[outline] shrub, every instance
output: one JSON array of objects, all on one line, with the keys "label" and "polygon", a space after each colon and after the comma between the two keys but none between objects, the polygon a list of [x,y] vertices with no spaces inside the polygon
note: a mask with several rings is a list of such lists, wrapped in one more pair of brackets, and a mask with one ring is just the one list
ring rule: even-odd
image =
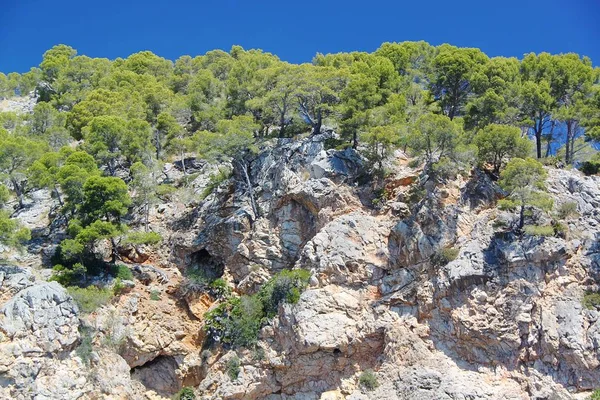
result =
[{"label": "shrub", "polygon": [[126,265],[120,264],[118,265],[113,265],[111,268],[111,275],[113,275],[116,279],[127,280],[133,280],[133,274],[131,270]]},{"label": "shrub", "polygon": [[408,167],[411,168],[418,168],[421,164],[421,160],[417,158],[413,158],[415,159],[411,159],[407,164]]},{"label": "shrub", "polygon": [[102,345],[109,348],[113,349],[117,352],[121,349],[124,344],[126,340],[126,335],[123,330],[123,326],[121,321],[116,310],[112,309],[106,315],[106,317],[103,323],[103,328],[104,336],[102,341]]},{"label": "shrub", "polygon": [[409,205],[414,205],[418,203],[424,199],[426,195],[426,191],[424,187],[417,183],[412,185],[411,186],[407,192],[406,198],[408,206]]},{"label": "shrub", "polygon": [[541,163],[546,166],[556,167],[557,165],[561,164],[561,160],[559,157],[555,156],[551,156],[540,159],[540,161]]},{"label": "shrub", "polygon": [[582,163],[580,168],[579,168],[581,172],[582,172],[586,175],[594,175],[599,173],[600,171],[600,161],[596,161],[594,160],[592,161],[587,161]]},{"label": "shrub", "polygon": [[230,298],[205,314],[205,323],[204,328],[213,341],[239,346],[248,347],[256,343],[261,328],[265,322],[276,314],[279,306],[283,302],[295,304],[299,299],[301,291],[306,288],[310,275],[307,270],[297,270],[289,271],[285,270],[276,275],[270,280],[255,295]]},{"label": "shrub", "polygon": [[91,286],[83,288],[70,286],[67,290],[79,307],[84,313],[91,313],[101,306],[106,304],[113,298],[113,292],[105,287],[101,289],[95,286]]},{"label": "shrub", "polygon": [[566,202],[561,204],[558,208],[557,213],[558,218],[563,219],[565,219],[571,217],[576,217],[579,215],[578,211],[578,207],[576,202]]},{"label": "shrub", "polygon": [[124,240],[124,244],[139,245],[155,245],[159,243],[162,239],[161,235],[155,232],[150,231],[148,232],[134,231],[136,232],[130,232]]},{"label": "shrub", "polygon": [[181,178],[180,185],[182,185],[185,187],[189,186],[200,174],[199,172],[195,172],[184,176]]},{"label": "shrub", "polygon": [[286,269],[275,276],[261,288],[258,294],[259,298],[263,304],[263,308],[267,318],[271,318],[277,313],[279,304],[283,302],[294,304],[298,302],[301,292],[307,287],[310,276],[310,272],[302,269],[288,271]]},{"label": "shrub", "polygon": [[506,221],[495,219],[492,223],[493,228],[496,229],[502,229],[507,227],[507,225]]},{"label": "shrub", "polygon": [[328,138],[323,141],[323,145],[325,150],[332,149],[339,150],[343,150],[351,145],[345,140],[341,138],[335,137],[331,137],[329,138]]},{"label": "shrub", "polygon": [[254,349],[253,354],[253,360],[257,361],[261,361],[265,359],[266,356],[265,351],[262,347],[258,347],[258,346]]},{"label": "shrub", "polygon": [[150,293],[150,300],[155,301],[159,301],[160,299],[160,292],[157,290],[152,290]]},{"label": "shrub", "polygon": [[218,278],[212,282],[209,286],[209,291],[211,295],[216,298],[228,298],[231,294],[231,289],[226,281],[221,278]]},{"label": "shrub", "polygon": [[584,307],[590,310],[592,310],[596,309],[600,307],[600,293],[596,292],[588,291],[586,291],[584,295],[582,303]]},{"label": "shrub", "polygon": [[507,198],[503,199],[502,199],[497,202],[497,205],[500,210],[507,211],[513,211],[517,209],[518,205],[519,204],[515,201]]},{"label": "shrub", "polygon": [[527,235],[538,236],[543,236],[545,237],[550,236],[554,236],[555,232],[554,227],[550,225],[545,225],[541,226],[535,225],[527,225],[524,227],[524,231]]},{"label": "shrub", "polygon": [[124,292],[125,287],[123,284],[121,279],[120,278],[116,278],[113,287],[113,293],[116,297],[117,296]]},{"label": "shrub", "polygon": [[196,398],[193,388],[189,387],[184,387],[177,393],[173,396],[173,400],[195,400]]},{"label": "shrub", "polygon": [[372,370],[371,371],[370,369],[365,371],[360,375],[359,380],[359,384],[363,387],[368,390],[373,390],[377,388],[379,386],[377,378]]},{"label": "shrub", "polygon": [[235,356],[228,360],[228,361],[226,365],[226,369],[227,373],[231,380],[235,380],[238,378],[240,371],[240,362],[239,357]]},{"label": "shrub", "polygon": [[568,231],[568,227],[564,224],[560,223],[552,223],[552,227],[554,231],[555,236],[563,238],[565,238]]},{"label": "shrub", "polygon": [[92,338],[91,333],[89,328],[81,327],[80,326],[81,341],[79,345],[76,349],[77,356],[81,359],[84,364],[88,365],[90,360],[92,351],[93,351]]},{"label": "shrub", "polygon": [[75,263],[71,268],[67,268],[60,264],[54,265],[52,275],[50,279],[52,281],[56,281],[64,286],[72,286],[77,284],[81,282],[85,279],[87,273],[87,269],[80,263]]},{"label": "shrub", "polygon": [[168,201],[171,200],[173,193],[177,191],[177,190],[173,185],[167,184],[161,184],[156,187],[156,195],[164,201]]},{"label": "shrub", "polygon": [[450,247],[446,247],[439,250],[431,256],[430,260],[432,264],[437,267],[441,267],[446,265],[450,262],[456,259],[459,253],[459,249],[454,248]]},{"label": "shrub", "polygon": [[201,359],[203,363],[206,363],[211,358],[212,354],[210,351],[211,350],[205,349],[207,350],[203,350],[201,354]]},{"label": "shrub", "polygon": [[213,174],[209,177],[209,181],[207,185],[200,194],[200,199],[203,200],[207,197],[217,188],[224,182],[229,179],[232,175],[232,171],[228,169],[224,168],[220,168],[217,172]]},{"label": "shrub", "polygon": [[208,332],[210,337],[214,340],[237,346],[247,347],[253,345],[256,341],[263,322],[264,314],[263,308],[259,299],[255,296],[243,296],[239,298],[233,298],[219,306],[205,315],[205,328]]}]

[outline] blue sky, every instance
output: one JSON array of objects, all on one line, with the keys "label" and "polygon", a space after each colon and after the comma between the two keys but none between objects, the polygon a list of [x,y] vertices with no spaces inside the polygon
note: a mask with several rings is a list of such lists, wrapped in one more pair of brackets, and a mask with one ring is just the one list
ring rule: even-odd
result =
[{"label": "blue sky", "polygon": [[95,57],[125,57],[140,50],[150,50],[171,60],[185,54],[198,55],[215,48],[227,50],[235,43],[247,48],[261,48],[291,62],[309,62],[317,51],[324,53],[356,50],[373,51],[384,41],[425,40],[433,44],[449,43],[460,46],[478,47],[491,56],[499,55],[520,57],[527,52],[575,52],[590,56],[595,65],[600,65],[600,0],[516,0],[394,1],[372,0],[364,2],[354,1],[304,0],[300,2],[263,0],[246,1],[226,0],[201,1],[107,0],[92,1],[72,0],[0,0],[0,71],[7,73],[12,71],[23,72],[38,64],[44,51],[56,44],[63,43],[73,46],[79,53]]}]

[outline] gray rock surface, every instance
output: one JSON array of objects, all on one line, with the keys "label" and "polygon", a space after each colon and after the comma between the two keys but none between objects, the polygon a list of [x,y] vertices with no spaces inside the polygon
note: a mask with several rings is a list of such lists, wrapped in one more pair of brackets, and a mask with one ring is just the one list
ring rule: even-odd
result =
[{"label": "gray rock surface", "polygon": [[[324,146],[332,131],[298,140],[276,139],[247,161],[255,208],[244,177],[235,175],[203,199],[199,199],[216,167],[194,162],[198,174],[188,194],[162,203],[151,209],[151,226],[165,238],[159,248],[145,248],[143,265],[133,266],[135,282],[117,299],[84,316],[59,284],[37,281],[38,271],[23,267],[0,266],[0,397],[22,399],[102,398],[145,399],[168,398],[185,385],[193,387],[199,399],[395,399],[580,400],[600,383],[600,309],[586,309],[581,302],[586,291],[600,291],[600,177],[584,177],[576,171],[549,169],[548,189],[556,204],[554,212],[539,217],[544,224],[557,219],[556,211],[561,204],[576,203],[577,213],[562,218],[565,234],[552,237],[517,235],[508,228],[517,216],[494,206],[503,193],[484,173],[478,171],[437,186],[429,180],[430,193],[417,203],[406,196],[410,187],[423,177],[401,153],[385,162],[393,174],[384,184],[393,189],[377,208],[372,206],[373,188],[359,184],[365,165],[354,150],[336,151]],[[191,267],[227,281],[238,294],[253,294],[275,273],[285,268],[301,268],[311,271],[310,284],[296,304],[282,304],[277,315],[262,328],[256,348],[234,350],[225,346],[204,347],[203,314],[217,305],[209,293],[191,291],[185,275]],[[57,234],[42,211],[53,206],[52,199],[38,197],[31,208],[19,216],[47,238]],[[91,330],[92,351],[86,364],[76,349],[85,340],[79,329],[83,324]],[[372,369],[379,386],[370,391],[360,384],[360,375]],[[433,262],[443,249],[453,249],[457,257],[447,263]],[[231,359],[240,360],[240,376],[232,380],[227,371]],[[182,171],[170,164],[166,171],[171,179],[181,179]]]}]

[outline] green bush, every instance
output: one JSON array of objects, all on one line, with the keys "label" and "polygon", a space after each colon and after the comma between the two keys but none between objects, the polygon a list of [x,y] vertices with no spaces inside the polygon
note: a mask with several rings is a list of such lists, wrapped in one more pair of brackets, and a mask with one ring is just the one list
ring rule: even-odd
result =
[{"label": "green bush", "polygon": [[239,375],[240,371],[240,362],[239,357],[235,356],[228,360],[226,367],[226,370],[228,375],[232,381],[237,379]]},{"label": "green bush", "polygon": [[264,360],[266,356],[265,351],[262,347],[256,346],[253,352],[253,360],[256,361],[260,361]]},{"label": "green bush", "polygon": [[276,275],[259,290],[258,297],[262,303],[265,314],[267,318],[272,318],[277,312],[280,303],[285,302],[292,304],[298,303],[301,291],[305,289],[308,284],[310,273],[308,270],[298,269],[296,270],[285,270]]},{"label": "green bush", "polygon": [[50,278],[51,281],[56,281],[64,286],[72,286],[77,284],[85,280],[87,273],[87,269],[80,263],[75,263],[71,268],[67,268],[60,264],[54,265],[52,275]]},{"label": "green bush", "polygon": [[81,341],[79,345],[76,349],[77,356],[81,359],[84,364],[88,365],[90,360],[92,351],[93,351],[92,338],[91,333],[89,328],[80,327]]},{"label": "green bush", "polygon": [[558,207],[557,214],[558,218],[562,219],[566,219],[570,217],[575,217],[579,216],[577,203],[575,202],[565,202],[567,203],[563,203]]},{"label": "green bush", "polygon": [[220,168],[217,172],[213,174],[209,177],[209,181],[207,185],[200,194],[200,199],[203,200],[207,197],[217,188],[224,182],[228,180],[232,175],[232,171],[228,169],[224,168]]},{"label": "green bush", "polygon": [[454,248],[450,247],[440,249],[431,256],[430,260],[433,266],[440,267],[447,265],[450,262],[456,259],[459,253],[459,249]]},{"label": "green bush", "polygon": [[195,400],[196,398],[193,388],[189,387],[183,387],[178,393],[173,396],[173,400]]},{"label": "green bush", "polygon": [[158,244],[162,239],[162,235],[152,231],[146,232],[139,231],[129,232],[124,241],[124,244],[139,245],[154,245]]},{"label": "green bush", "polygon": [[70,286],[67,290],[79,307],[84,313],[90,313],[94,311],[98,308],[110,302],[113,297],[113,291],[106,288],[101,289],[95,286],[91,286],[83,288]]},{"label": "green bush", "polygon": [[160,299],[160,292],[157,290],[152,290],[150,293],[150,300],[155,301],[159,301]]},{"label": "green bush", "polygon": [[125,280],[133,280],[133,274],[131,270],[130,270],[128,266],[121,264],[117,264],[119,265],[113,265],[111,268],[111,275],[116,278],[118,279]]},{"label": "green bush", "polygon": [[276,275],[270,280],[255,295],[229,298],[204,315],[205,323],[204,328],[207,332],[209,338],[216,342],[220,342],[237,346],[249,347],[256,343],[261,328],[266,321],[276,315],[279,305],[283,302],[294,304],[299,300],[301,291],[306,288],[310,275],[307,270],[297,270],[289,271],[285,270]]},{"label": "green bush", "polygon": [[359,380],[359,384],[363,387],[368,390],[372,390],[376,389],[379,385],[377,378],[372,370],[371,371],[370,369],[365,371],[360,375]]},{"label": "green bush", "polygon": [[561,163],[561,161],[559,157],[555,156],[551,156],[540,159],[540,161],[541,163],[546,166],[556,167],[557,165]]},{"label": "green bush", "polygon": [[125,288],[120,278],[116,278],[113,287],[113,294],[116,296],[118,296],[124,292]]},{"label": "green bush", "polygon": [[218,278],[212,282],[209,286],[209,291],[212,296],[216,298],[228,298],[231,294],[231,289],[229,285],[226,281],[221,278]]},{"label": "green bush", "polygon": [[168,201],[172,199],[173,194],[177,191],[177,188],[172,185],[168,184],[161,184],[156,187],[156,195],[164,201]]},{"label": "green bush", "polygon": [[497,202],[497,205],[500,210],[509,211],[513,211],[517,209],[518,205],[519,204],[515,201],[507,198],[506,199],[502,199]]},{"label": "green bush", "polygon": [[324,149],[329,150],[327,149],[343,150],[350,146],[350,143],[346,140],[345,140],[341,138],[331,137],[329,138],[324,140],[323,143]]},{"label": "green bush", "polygon": [[600,308],[600,293],[596,292],[587,291],[584,295],[582,303],[584,307],[590,310],[592,310]]},{"label": "green bush", "polygon": [[408,167],[411,168],[418,168],[421,164],[421,160],[417,158],[413,158],[415,159],[411,159],[407,164]]},{"label": "green bush", "polygon": [[211,350],[205,349],[207,350],[203,350],[201,354],[201,359],[203,363],[206,363],[211,358],[212,354],[210,351]]},{"label": "green bush", "polygon": [[567,234],[568,230],[568,227],[564,224],[556,222],[557,223],[552,223],[552,227],[554,231],[554,235],[561,238],[565,238]]},{"label": "green bush", "polygon": [[594,175],[599,173],[600,171],[600,161],[596,161],[594,160],[592,161],[587,161],[582,163],[580,168],[579,168],[581,172],[582,172],[586,175]]},{"label": "green bush", "polygon": [[407,192],[407,196],[406,198],[408,205],[413,205],[418,203],[425,198],[426,194],[426,189],[419,184],[417,183],[412,185],[411,186]]},{"label": "green bush", "polygon": [[527,235],[536,236],[542,236],[546,237],[555,235],[555,231],[553,226],[551,225],[545,225],[541,226],[535,225],[527,225],[524,227],[524,231]]}]

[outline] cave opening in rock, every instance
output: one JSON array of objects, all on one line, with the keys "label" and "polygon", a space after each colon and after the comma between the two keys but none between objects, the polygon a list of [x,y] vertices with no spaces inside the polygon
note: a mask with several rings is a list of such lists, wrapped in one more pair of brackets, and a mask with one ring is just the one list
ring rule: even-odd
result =
[{"label": "cave opening in rock", "polygon": [[223,262],[217,257],[212,256],[206,249],[202,249],[195,252],[190,255],[190,262],[188,270],[188,275],[193,275],[204,280],[211,282],[223,276],[225,266]]},{"label": "cave opening in rock", "polygon": [[158,356],[140,366],[131,369],[131,378],[136,380],[143,384],[148,389],[154,390],[161,395],[170,396],[178,392],[181,388],[181,383],[177,375],[178,364],[173,356]]}]

